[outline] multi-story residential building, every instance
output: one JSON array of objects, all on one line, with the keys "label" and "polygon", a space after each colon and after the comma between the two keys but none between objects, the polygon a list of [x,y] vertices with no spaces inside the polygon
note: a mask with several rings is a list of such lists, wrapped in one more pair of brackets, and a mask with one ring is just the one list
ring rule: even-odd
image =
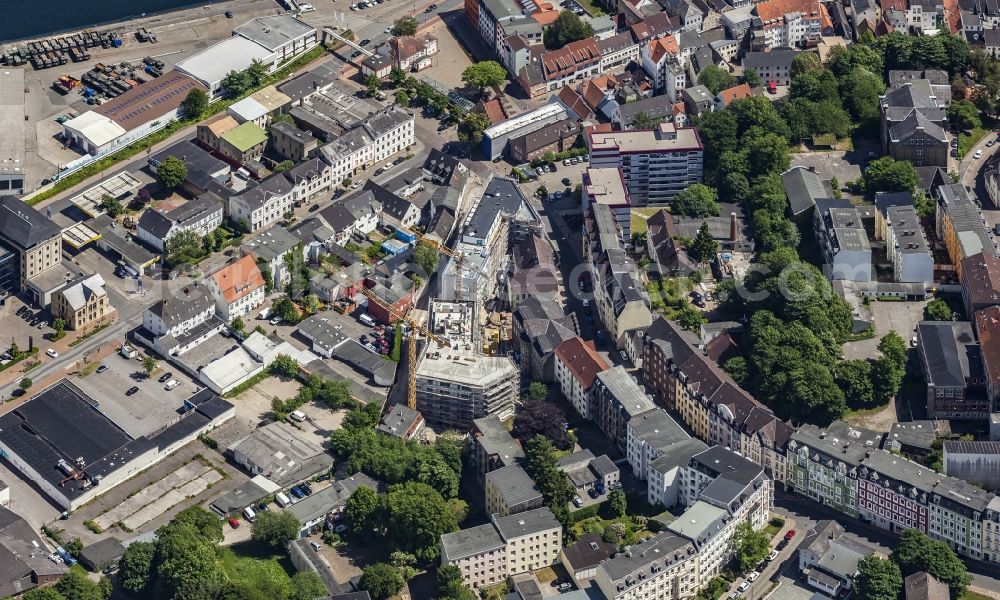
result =
[{"label": "multi-story residential building", "polygon": [[561,344],[578,336],[578,326],[574,315],[566,315],[559,303],[552,299],[537,294],[522,300],[512,312],[512,339],[514,346],[520,353],[520,367],[525,376],[537,381],[548,382],[556,381],[557,362],[555,352]]},{"label": "multi-story residential building", "polygon": [[485,506],[487,514],[504,517],[542,507],[543,499],[540,491],[528,474],[519,465],[509,465],[486,473],[484,486]]},{"label": "multi-story residential building", "polygon": [[213,296],[206,286],[200,283],[195,283],[187,286],[180,290],[171,290],[169,294],[144,312],[142,328],[135,335],[164,356],[178,356],[202,342],[223,329],[225,323],[216,316],[216,306]]},{"label": "multi-story residential building", "polygon": [[599,72],[606,72],[612,69],[626,65],[631,62],[639,62],[640,56],[640,45],[636,41],[631,31],[624,32],[604,38],[599,38],[596,42],[601,55]]},{"label": "multi-story residential building", "polygon": [[217,314],[228,323],[238,316],[243,317],[262,304],[265,296],[265,281],[253,257],[248,254],[239,259],[226,265],[208,277],[205,283],[215,299]]},{"label": "multi-story residential building", "polygon": [[646,473],[647,483],[647,499],[651,505],[669,508],[681,505],[681,475],[690,464],[692,458],[708,449],[707,445],[696,438],[689,438],[662,448],[662,452],[659,457],[649,463]]},{"label": "multi-story residential building", "polygon": [[938,89],[927,78],[902,80],[891,86],[881,98],[882,123],[881,127],[883,152],[898,160],[906,160],[917,166],[947,166],[949,147],[944,128],[947,120],[946,109],[950,97],[940,99]]},{"label": "multi-story residential building", "polygon": [[416,369],[416,407],[430,423],[462,430],[468,429],[476,419],[491,415],[506,419],[512,416],[514,404],[519,397],[520,385],[520,371],[511,358],[506,356],[487,356],[447,349],[430,349],[421,356]]},{"label": "multi-story residential building", "polygon": [[193,231],[199,236],[204,236],[222,225],[224,208],[218,197],[213,193],[205,193],[167,212],[163,212],[150,208],[143,212],[138,221],[136,231],[136,238],[163,252],[168,239],[182,231]]},{"label": "multi-story residential building", "polygon": [[1000,258],[991,252],[982,252],[977,254],[963,258],[961,262],[963,303],[965,307],[966,315],[971,315],[980,310],[1000,304]]},{"label": "multi-story residential building", "polygon": [[[367,113],[360,119],[351,116],[349,120],[335,123],[330,120],[330,116],[342,118],[344,106],[324,95],[309,98],[306,105],[292,109],[291,113],[298,126],[329,142],[317,150],[332,168],[332,180],[338,183],[350,178],[359,170],[382,162],[412,145],[414,141],[413,115],[395,107],[380,109],[374,113]],[[309,120],[319,121],[310,127]]]},{"label": "multi-story residential building", "polygon": [[689,435],[680,427],[668,413],[660,408],[656,408],[631,418],[626,427],[626,455],[635,477],[641,480],[646,479],[650,464],[664,454],[668,448],[673,448],[675,444],[690,439]]},{"label": "multi-story residential building", "polygon": [[327,162],[318,157],[304,159],[284,173],[294,186],[293,197],[296,206],[301,206],[310,198],[318,194],[329,191],[340,182],[333,179],[333,169]]},{"label": "multi-story residential building", "polygon": [[706,583],[719,573],[721,566],[732,556],[731,541],[737,525],[740,521],[733,519],[729,510],[698,500],[685,510],[682,516],[668,525],[667,530],[690,541],[694,546],[698,554],[698,584]]},{"label": "multi-story residential building", "polygon": [[984,522],[988,507],[995,496],[967,482],[941,474],[883,450],[875,450],[863,463],[858,482],[858,498],[859,514],[863,519],[893,532],[916,527],[932,538],[943,541],[960,555],[979,560],[984,556]]},{"label": "multi-story residential building", "polygon": [[94,274],[69,282],[63,287],[53,292],[51,302],[51,311],[53,319],[64,319],[67,329],[82,332],[88,329],[100,326],[113,320],[117,314],[116,309],[110,304],[104,281],[100,274]]},{"label": "multi-story residential building", "polygon": [[927,417],[934,419],[988,419],[991,411],[991,403],[985,388],[986,381],[979,346],[973,333],[973,324],[967,321],[920,321],[917,326],[918,353],[921,370],[927,383]]},{"label": "multi-story residential building", "polygon": [[382,204],[378,200],[372,190],[366,189],[330,204],[319,211],[319,215],[334,233],[333,241],[342,246],[348,243],[354,235],[366,236],[377,228],[380,224],[383,212]]},{"label": "multi-story residential building", "polygon": [[272,147],[282,157],[297,163],[301,161],[315,151],[319,146],[319,141],[311,132],[302,130],[287,121],[279,121],[271,126],[269,130],[271,137]]},{"label": "multi-story residential building", "polygon": [[555,564],[562,548],[562,527],[548,507],[544,507],[506,516],[493,515],[492,522],[506,543],[506,551],[509,575],[515,575],[547,567]]},{"label": "multi-story residential building", "polygon": [[491,471],[514,465],[518,459],[524,458],[524,453],[520,446],[512,437],[497,415],[490,415],[485,417],[474,420],[470,436],[470,442],[473,448],[476,468],[480,482],[485,485],[485,476]]},{"label": "multi-story residential building", "polygon": [[590,417],[589,394],[598,373],[607,369],[608,365],[593,347],[579,337],[574,337],[560,344],[555,351],[555,379],[558,384],[563,395],[569,401],[580,416],[586,419]]},{"label": "multi-story residential building", "polygon": [[454,565],[461,571],[464,583],[471,588],[476,589],[504,582],[508,578],[506,545],[493,523],[488,523],[479,526],[443,535],[441,539],[441,566]]},{"label": "multi-story residential building", "polygon": [[662,123],[654,130],[634,130],[622,132],[589,132],[588,145],[590,149],[590,166],[597,168],[620,168],[633,205],[640,206],[667,202],[692,184],[701,182],[703,177],[703,145],[695,127],[677,128],[671,123]]},{"label": "multi-story residential building", "polygon": [[513,307],[529,297],[539,295],[553,297],[558,293],[562,277],[557,266],[557,260],[551,242],[541,235],[533,234],[512,249],[510,273],[507,279],[509,305]]},{"label": "multi-story residential building", "polygon": [[1000,306],[993,306],[979,310],[974,314],[974,324],[976,333],[978,337],[984,375],[986,394],[995,412],[1000,404]]},{"label": "multi-story residential building", "polygon": [[228,205],[228,216],[232,222],[243,225],[246,230],[252,233],[260,230],[282,219],[294,209],[294,186],[284,173],[277,173],[265,179],[256,185],[248,186],[245,190],[229,197]]},{"label": "multi-story residential building", "polygon": [[591,394],[591,405],[592,419],[607,437],[608,441],[616,445],[620,450],[624,451],[627,443],[627,425],[630,420],[654,408],[653,402],[623,367],[619,365],[598,373]]},{"label": "multi-story residential building", "polygon": [[597,586],[608,600],[641,600],[651,598],[662,600],[678,600],[695,596],[699,588],[697,550],[689,539],[670,532],[662,532],[634,546],[630,550],[600,564],[597,568],[595,580]]},{"label": "multi-story residential building", "polygon": [[955,266],[960,282],[963,277],[962,267],[964,258],[982,253],[986,255],[994,256],[998,253],[996,243],[979,208],[962,184],[949,184],[938,187],[935,221],[937,238],[944,241],[950,258]]},{"label": "multi-story residential building", "polygon": [[858,517],[857,492],[858,473],[861,463],[872,450],[880,447],[883,434],[851,425],[841,421],[837,421],[824,429],[806,423],[792,434],[789,446],[788,486],[795,492],[853,517]]},{"label": "multi-story residential building", "polygon": [[[242,252],[253,257],[261,267],[262,274],[267,272],[271,274],[274,289],[282,289],[290,282],[291,276],[287,262],[303,261],[305,251],[299,239],[283,227],[275,226],[248,240],[244,241],[240,248]],[[296,251],[303,251],[303,256],[296,259]]]},{"label": "multi-story residential building", "polygon": [[441,565],[456,565],[461,571],[466,585],[475,589],[505,581],[507,577],[553,565],[557,561],[562,545],[562,528],[549,509],[545,507],[503,517],[494,514],[490,523],[441,536]]},{"label": "multi-story residential building", "polygon": [[817,44],[825,33],[832,33],[833,25],[825,4],[815,0],[768,0],[755,6],[756,17],[752,22],[751,48],[755,51],[769,50],[780,47],[790,47],[809,46]]},{"label": "multi-story residential building", "polygon": [[680,94],[686,86],[687,78],[682,60],[679,56],[680,50],[676,37],[672,35],[652,39],[640,46],[643,70],[652,78],[655,91],[664,91],[671,102],[677,102]]},{"label": "multi-story residential building", "polygon": [[747,522],[755,531],[765,527],[773,507],[773,481],[759,465],[731,450],[715,445],[692,457],[686,468],[680,473],[678,498],[682,505],[690,507],[697,501],[703,501],[729,511],[737,522]]},{"label": "multi-story residential building", "polygon": [[674,324],[659,317],[644,333],[642,344],[644,382],[670,410],[674,411],[699,439],[712,444],[721,444],[725,447],[738,448],[747,456],[760,463],[777,482],[784,483],[786,479],[786,450],[793,429],[775,417],[773,413],[738,387],[727,374],[704,353],[693,346],[697,341],[683,332]]},{"label": "multi-story residential building", "polygon": [[50,290],[44,289],[45,285],[33,285],[31,280],[60,265],[62,261],[61,238],[61,229],[47,217],[35,209],[13,196],[0,196],[0,248],[18,257],[17,263],[10,259],[9,265],[17,264],[17,274],[6,277],[11,283],[17,280],[17,290],[7,289],[7,293],[31,292],[34,303],[44,306],[44,297]]},{"label": "multi-story residential building", "polygon": [[749,52],[744,55],[742,65],[744,69],[753,69],[760,75],[765,84],[773,84],[777,86],[789,86],[791,79],[791,62],[801,51],[791,48],[775,48],[765,52]]},{"label": "multi-story residential building", "polygon": [[895,281],[903,283],[922,283],[929,286],[933,281],[934,261],[914,206],[912,204],[908,206],[889,206],[886,212],[886,246],[888,259],[892,263]]},{"label": "multi-story residential building", "polygon": [[433,35],[424,33],[412,36],[395,37],[390,40],[391,54],[395,67],[403,72],[412,71],[419,71],[431,65],[431,57],[438,53],[438,39]]},{"label": "multi-story residential building", "polygon": [[824,258],[824,273],[830,280],[871,281],[872,261],[871,247],[858,210],[846,199],[829,198],[817,200],[814,216],[814,226]]}]

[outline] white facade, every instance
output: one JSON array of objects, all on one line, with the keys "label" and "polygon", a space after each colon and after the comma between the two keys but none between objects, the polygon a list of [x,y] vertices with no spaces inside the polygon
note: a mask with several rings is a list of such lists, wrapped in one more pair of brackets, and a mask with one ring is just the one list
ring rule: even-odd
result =
[{"label": "white facade", "polygon": [[569,400],[578,414],[585,419],[589,419],[589,400],[588,391],[576,377],[567,365],[560,358],[558,352],[555,356],[555,377],[557,382],[564,397]]},{"label": "white facade", "polygon": [[289,186],[287,190],[283,189],[275,193],[265,192],[265,197],[263,203],[250,202],[247,196],[241,195],[231,196],[229,200],[229,216],[235,222],[245,221],[248,225],[250,233],[258,231],[280,220],[283,216],[294,208],[295,202],[294,188]]}]

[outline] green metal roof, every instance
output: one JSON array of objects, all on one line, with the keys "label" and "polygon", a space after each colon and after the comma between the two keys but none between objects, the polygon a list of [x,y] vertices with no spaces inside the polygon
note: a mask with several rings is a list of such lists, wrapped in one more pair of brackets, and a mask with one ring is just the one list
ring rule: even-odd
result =
[{"label": "green metal roof", "polygon": [[241,152],[245,152],[258,145],[267,142],[267,135],[265,131],[255,123],[249,121],[229,131],[222,135],[222,138],[239,150]]}]

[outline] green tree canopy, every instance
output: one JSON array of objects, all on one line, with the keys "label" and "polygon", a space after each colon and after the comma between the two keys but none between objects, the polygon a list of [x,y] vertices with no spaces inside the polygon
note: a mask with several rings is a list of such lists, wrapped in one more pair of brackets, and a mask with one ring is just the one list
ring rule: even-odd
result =
[{"label": "green tree canopy", "polygon": [[187,95],[182,103],[182,111],[185,117],[190,118],[196,118],[203,114],[208,107],[209,103],[209,98],[206,92],[198,88],[193,88]]},{"label": "green tree canopy", "polygon": [[947,303],[943,299],[937,298],[928,303],[925,309],[925,317],[930,320],[941,321],[948,321],[952,320],[954,313]]},{"label": "green tree canopy", "polygon": [[366,486],[360,486],[348,499],[343,512],[348,524],[356,534],[363,535],[377,521],[376,516],[378,508],[377,492]]},{"label": "green tree canopy", "polygon": [[897,600],[903,590],[903,579],[898,565],[893,561],[881,558],[875,555],[869,555],[859,561],[856,574],[853,579],[853,590],[859,597],[868,600]]},{"label": "green tree canopy", "polygon": [[571,11],[563,10],[553,24],[543,32],[543,40],[545,47],[550,50],[559,49],[569,43],[594,36],[593,29],[590,24],[584,21]]},{"label": "green tree canopy", "polygon": [[471,65],[464,70],[462,74],[462,80],[465,85],[475,88],[482,92],[490,88],[502,86],[507,77],[507,73],[503,66],[496,62],[487,60],[478,62]]},{"label": "green tree canopy", "polygon": [[897,161],[889,156],[879,158],[871,162],[864,174],[865,189],[869,192],[875,192],[884,191],[888,192],[901,191],[912,192],[919,182],[919,178],[912,164],[907,161]]},{"label": "green tree canopy", "polygon": [[416,245],[412,255],[411,262],[422,270],[421,276],[428,278],[437,271],[441,256],[437,250],[429,245],[421,243]]},{"label": "green tree canopy", "polygon": [[275,550],[283,550],[289,542],[297,538],[299,533],[299,521],[295,515],[286,511],[261,511],[253,521],[251,538],[255,541]]},{"label": "green tree canopy", "polygon": [[459,568],[453,565],[446,565],[438,568],[436,577],[438,592],[437,597],[442,600],[474,600],[479,597],[474,593],[465,585],[463,576]]},{"label": "green tree canopy", "polygon": [[625,517],[627,508],[627,499],[623,490],[619,488],[617,488],[610,491],[608,495],[608,507],[612,515],[617,518]]},{"label": "green tree canopy", "polygon": [[151,580],[155,547],[153,543],[145,542],[136,542],[129,545],[119,563],[118,580],[124,590],[138,596],[144,594],[149,588]]},{"label": "green tree canopy", "polygon": [[707,263],[714,259],[719,250],[719,245],[710,232],[707,223],[703,222],[692,244],[688,249],[688,253],[691,258],[701,263]]},{"label": "green tree canopy", "polygon": [[459,124],[457,130],[459,140],[472,146],[479,144],[482,139],[483,132],[490,124],[489,120],[485,114],[476,112],[471,112]]},{"label": "green tree canopy", "polygon": [[756,88],[762,86],[764,82],[757,70],[751,67],[745,69],[742,78],[743,83],[745,83],[751,88]]},{"label": "green tree canopy", "polygon": [[881,402],[894,397],[899,390],[905,373],[906,355],[906,345],[902,338],[894,331],[891,331],[880,340],[878,347],[883,356],[874,361],[872,368],[873,390],[874,401]]},{"label": "green tree canopy", "polygon": [[872,364],[866,360],[845,360],[837,364],[834,368],[834,378],[837,385],[841,390],[849,407],[856,409],[870,406],[873,402]]},{"label": "green tree canopy", "polygon": [[762,531],[755,531],[749,523],[742,522],[737,525],[731,542],[731,546],[740,571],[745,572],[764,559],[770,550],[769,536]]},{"label": "green tree canopy", "polygon": [[708,65],[699,73],[697,78],[698,84],[706,87],[713,95],[717,95],[721,91],[735,86],[735,78],[726,70],[715,65]]},{"label": "green tree canopy", "polygon": [[716,190],[703,184],[693,184],[681,192],[674,198],[672,212],[691,217],[706,217],[719,215],[719,209]]},{"label": "green tree canopy", "polygon": [[418,26],[417,20],[411,16],[405,16],[395,21],[395,22],[391,30],[391,34],[398,37],[412,36],[416,34]]},{"label": "green tree canopy", "polygon": [[790,69],[790,76],[794,79],[810,71],[822,69],[822,64],[819,53],[811,52],[802,52],[798,54],[793,58]]},{"label": "green tree canopy", "polygon": [[906,577],[917,572],[926,571],[940,581],[948,585],[952,599],[957,599],[967,588],[971,579],[967,572],[965,565],[944,541],[932,540],[917,529],[911,528],[903,531],[891,558],[899,567],[902,577]]},{"label": "green tree canopy", "polygon": [[186,164],[183,159],[175,156],[167,156],[157,168],[156,177],[160,184],[169,189],[173,189],[179,186],[186,180],[188,172]]},{"label": "green tree canopy", "polygon": [[386,600],[400,591],[405,586],[405,581],[397,568],[387,563],[375,563],[364,568],[360,584],[361,588],[368,591],[373,600]]},{"label": "green tree canopy", "polygon": [[559,467],[555,447],[545,436],[536,436],[525,444],[525,469],[539,488],[543,496],[545,503],[561,523],[566,524],[569,517],[567,504],[575,496],[575,489],[564,472]]},{"label": "green tree canopy", "polygon": [[968,100],[957,100],[952,102],[947,111],[948,117],[951,122],[956,128],[967,131],[979,128],[983,125],[979,115],[979,110],[973,103]]},{"label": "green tree canopy", "polygon": [[124,213],[125,207],[119,200],[108,194],[104,194],[101,199],[101,206],[109,217],[114,218]]}]

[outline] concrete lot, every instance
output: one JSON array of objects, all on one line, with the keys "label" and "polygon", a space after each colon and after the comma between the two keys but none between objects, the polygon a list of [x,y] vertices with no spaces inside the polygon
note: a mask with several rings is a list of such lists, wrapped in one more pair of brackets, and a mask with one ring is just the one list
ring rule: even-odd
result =
[{"label": "concrete lot", "polygon": [[51,502],[48,497],[32,484],[25,480],[14,467],[4,459],[0,463],[0,479],[10,487],[10,503],[7,507],[23,518],[36,530],[40,530],[42,525],[58,518],[63,510]]},{"label": "concrete lot", "polygon": [[[91,397],[99,401],[101,411],[132,437],[138,437],[157,430],[178,417],[178,411],[183,405],[183,401],[201,387],[179,370],[171,368],[169,364],[161,362],[155,372],[147,379],[140,360],[128,360],[116,352],[100,362],[109,368],[103,373],[93,373],[85,377],[78,377],[72,381]],[[181,384],[171,391],[166,391],[158,379],[168,373]],[[124,393],[134,385],[140,390],[130,397]]]},{"label": "concrete lot", "polygon": [[152,304],[152,289],[140,289],[138,280],[130,278],[121,278],[115,275],[116,257],[111,253],[105,252],[91,245],[73,256],[73,262],[88,272],[100,274],[108,287],[113,289],[130,302],[139,302],[146,304]]},{"label": "concrete lot", "polygon": [[773,600],[815,600],[826,599],[827,597],[812,589],[807,587],[804,583],[794,578],[794,571],[788,574],[792,576],[782,575],[778,580],[779,585],[770,597]]},{"label": "concrete lot", "polygon": [[[29,345],[29,339],[34,340],[35,345],[41,346],[42,349],[46,348],[47,341],[42,337],[47,333],[52,334],[53,330],[48,326],[50,319],[48,311],[39,311],[33,308],[31,313],[22,317],[17,316],[16,312],[27,304],[22,299],[16,296],[12,296],[7,298],[0,308],[0,329],[3,333],[1,353],[9,349],[12,340],[22,349],[27,349]],[[33,317],[37,319],[43,319],[41,329],[36,325],[31,325],[30,321]]]},{"label": "concrete lot", "polygon": [[426,75],[450,87],[460,89],[465,86],[461,78],[462,73],[473,61],[464,48],[445,24],[439,20],[426,31],[437,37],[439,53],[433,56],[433,65],[415,76]]},{"label": "concrete lot", "polygon": [[791,166],[803,166],[809,168],[814,168],[819,172],[823,174],[825,178],[836,177],[842,185],[861,176],[861,169],[857,161],[853,159],[853,155],[859,154],[857,150],[849,158],[844,151],[820,152],[804,152],[791,154]]},{"label": "concrete lot", "polygon": [[909,348],[909,340],[914,336],[917,323],[923,319],[924,308],[928,301],[918,301],[914,302],[871,302],[871,309],[875,326],[875,337],[868,339],[845,343],[843,351],[846,359],[865,359],[879,356],[877,348],[880,339],[890,331],[896,331],[906,342]]}]

